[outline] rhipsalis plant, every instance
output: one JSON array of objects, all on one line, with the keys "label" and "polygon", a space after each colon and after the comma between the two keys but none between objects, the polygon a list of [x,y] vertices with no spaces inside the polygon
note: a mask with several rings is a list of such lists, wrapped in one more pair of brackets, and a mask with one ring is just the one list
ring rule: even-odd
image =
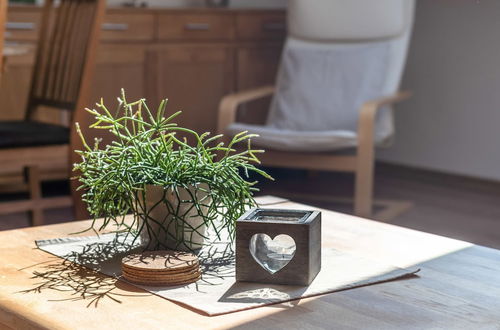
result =
[{"label": "rhipsalis plant", "polygon": [[[256,203],[252,197],[256,182],[249,182],[249,172],[255,172],[266,178],[272,179],[269,175],[255,166],[259,161],[256,155],[264,151],[251,149],[250,139],[255,136],[244,131],[236,135],[225,145],[221,134],[210,137],[209,133],[199,134],[192,130],[178,126],[172,121],[181,111],[166,117],[167,100],[163,100],[155,113],[148,108],[144,99],[128,103],[123,90],[117,110],[112,113],[101,100],[95,109],[85,109],[97,119],[90,127],[94,129],[108,130],[114,138],[110,144],[101,147],[99,138],[89,145],[77,124],[77,129],[83,142],[83,150],[76,151],[81,157],[82,161],[74,166],[88,210],[94,219],[91,227],[95,230],[102,230],[113,225],[116,230],[124,229],[134,233],[147,232],[152,237],[160,236],[172,240],[190,240],[185,236],[180,238],[165,229],[163,234],[158,232],[158,227],[177,226],[189,217],[200,216],[203,225],[210,228],[218,235],[225,228],[233,238],[236,219]],[[161,219],[150,214],[156,205],[146,204],[146,188],[150,185],[163,187],[163,198],[155,204],[164,204],[168,213]],[[131,213],[135,216],[132,224],[124,222],[125,216]],[[180,203],[189,203],[189,208],[181,211]],[[197,226],[190,228],[195,232],[199,231]],[[98,224],[97,219],[103,217],[103,222]],[[173,202],[172,196],[177,198],[178,202]]]}]

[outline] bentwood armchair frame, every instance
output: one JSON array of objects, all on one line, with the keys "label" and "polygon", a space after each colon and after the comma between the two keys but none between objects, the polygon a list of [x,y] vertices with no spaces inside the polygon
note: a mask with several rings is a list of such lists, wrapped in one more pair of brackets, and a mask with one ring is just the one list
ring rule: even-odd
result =
[{"label": "bentwood armchair frame", "polygon": [[[378,110],[384,107],[407,99],[412,94],[406,91],[364,103],[359,112],[358,131],[357,129],[358,142],[355,155],[337,155],[330,153],[306,153],[283,151],[268,150],[259,157],[263,165],[271,166],[317,170],[351,172],[355,173],[354,213],[359,216],[368,217],[372,216],[373,194],[374,157],[375,150],[374,137],[376,115]],[[218,117],[218,133],[224,133],[225,129],[235,121],[239,105],[272,95],[275,90],[275,86],[265,86],[228,95],[221,100]]]}]

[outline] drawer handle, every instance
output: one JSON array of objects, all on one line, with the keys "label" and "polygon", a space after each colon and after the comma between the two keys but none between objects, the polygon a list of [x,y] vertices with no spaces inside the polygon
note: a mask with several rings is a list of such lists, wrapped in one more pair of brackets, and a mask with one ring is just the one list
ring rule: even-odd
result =
[{"label": "drawer handle", "polygon": [[11,30],[34,30],[35,28],[35,23],[31,22],[7,22],[5,26],[6,26],[6,29]]},{"label": "drawer handle", "polygon": [[103,23],[102,25],[102,29],[106,31],[124,31],[128,30],[129,26],[128,24],[124,23]]},{"label": "drawer handle", "polygon": [[208,23],[189,23],[185,24],[185,30],[203,31],[209,30],[210,26]]},{"label": "drawer handle", "polygon": [[262,27],[264,31],[284,31],[285,29],[285,24],[282,22],[267,22],[263,24]]}]

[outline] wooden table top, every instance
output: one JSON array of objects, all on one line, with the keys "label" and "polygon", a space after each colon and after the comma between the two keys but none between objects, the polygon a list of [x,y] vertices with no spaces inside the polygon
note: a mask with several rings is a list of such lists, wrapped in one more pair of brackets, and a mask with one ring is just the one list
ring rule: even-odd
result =
[{"label": "wooden table top", "polygon": [[[344,329],[500,329],[500,251],[460,241],[329,211],[323,210],[323,245],[401,267],[418,265],[421,269],[418,277],[368,286],[296,301],[213,317],[204,316],[189,309],[124,283],[72,264],[62,265],[61,260],[35,248],[34,240],[61,237],[88,227],[89,221],[83,221],[0,232],[0,326],[23,329],[157,329],[237,328],[248,329],[282,328],[293,329],[317,328]],[[271,207],[280,208],[315,209],[309,206],[288,202],[282,202]]]}]

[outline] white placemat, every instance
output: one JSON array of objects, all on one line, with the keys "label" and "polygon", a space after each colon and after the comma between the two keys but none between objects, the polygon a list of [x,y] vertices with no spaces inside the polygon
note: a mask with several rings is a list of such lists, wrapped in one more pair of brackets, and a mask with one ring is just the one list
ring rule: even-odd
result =
[{"label": "white placemat", "polygon": [[[198,282],[186,286],[166,287],[157,287],[134,285],[164,298],[186,305],[207,315],[219,315],[258,307],[347,289],[392,280],[415,274],[419,269],[402,269],[329,248],[322,249],[322,269],[310,286],[295,286],[275,285],[235,281],[234,272],[234,256],[230,244],[219,242],[204,249],[200,254],[203,276]],[[132,237],[122,234],[105,234],[100,236],[63,238],[35,241],[40,249],[111,276],[121,278],[121,257],[141,249],[134,241]]]}]

